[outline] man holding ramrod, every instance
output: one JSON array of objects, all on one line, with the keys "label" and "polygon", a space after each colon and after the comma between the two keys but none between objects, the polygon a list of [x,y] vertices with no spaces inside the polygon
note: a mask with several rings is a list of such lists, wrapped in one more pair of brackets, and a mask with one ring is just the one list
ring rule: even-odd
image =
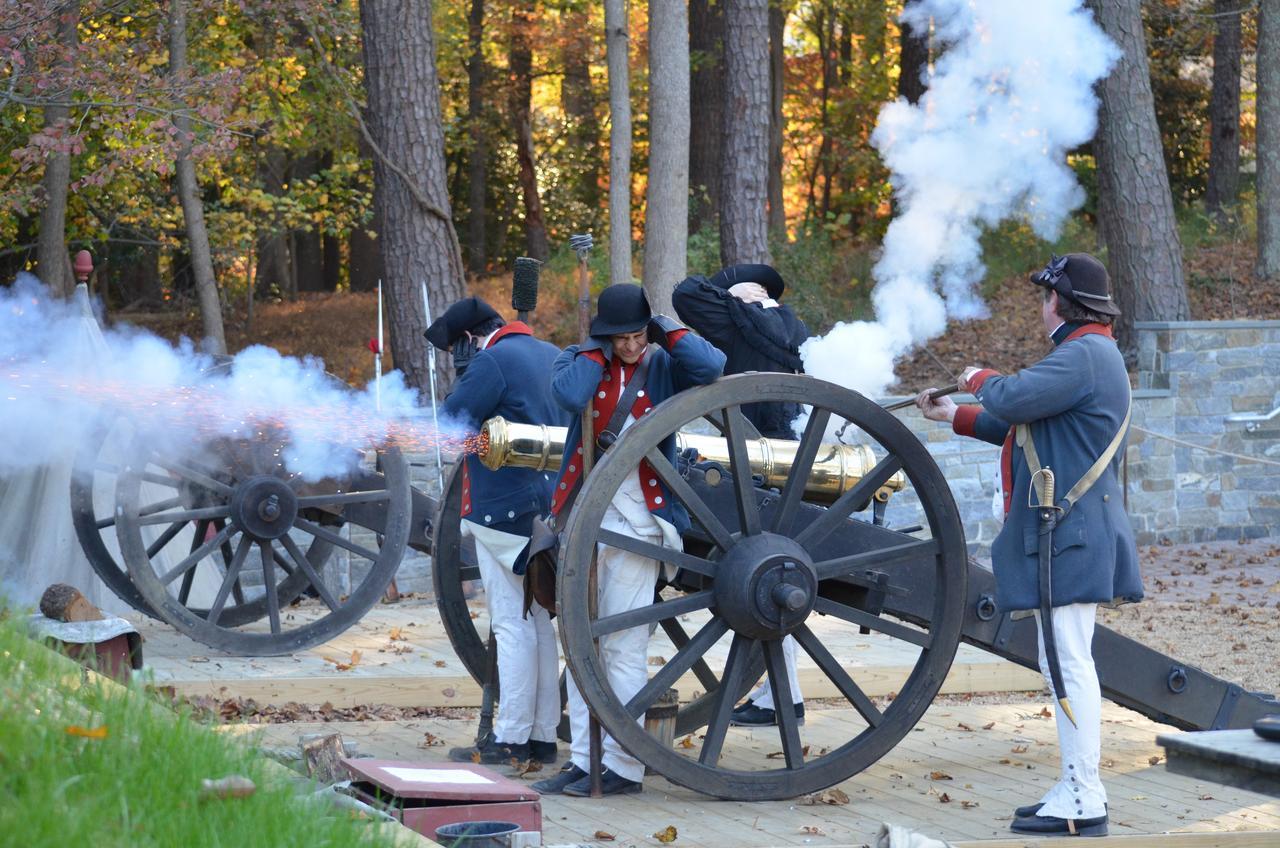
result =
[{"label": "man holding ramrod", "polygon": [[1001,460],[1005,521],[991,549],[1001,611],[1035,610],[1039,624],[1040,667],[1059,705],[1056,715],[1061,761],[1060,779],[1036,804],[1016,808],[1011,830],[1024,834],[1099,836],[1108,833],[1107,797],[1100,778],[1101,692],[1091,650],[1097,603],[1140,600],[1143,594],[1134,539],[1118,474],[1129,419],[1130,387],[1124,360],[1112,337],[1110,324],[1119,311],[1111,299],[1107,270],[1095,257],[1079,253],[1054,258],[1030,280],[1044,289],[1040,316],[1056,348],[1035,365],[1009,376],[974,366],[963,371],[958,385],[976,396],[980,405],[958,406],[948,398],[931,399],[929,389],[915,401],[927,419],[951,422],[956,433],[1003,445]]}]

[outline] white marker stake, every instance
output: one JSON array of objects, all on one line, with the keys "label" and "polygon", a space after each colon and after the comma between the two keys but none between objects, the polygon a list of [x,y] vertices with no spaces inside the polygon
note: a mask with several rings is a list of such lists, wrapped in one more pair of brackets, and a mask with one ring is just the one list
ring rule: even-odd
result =
[{"label": "white marker stake", "polygon": [[383,325],[383,307],[382,284],[379,279],[377,289],[377,349],[375,353],[375,404],[377,412],[381,412],[381,403],[380,382],[382,374]]},{"label": "white marker stake", "polygon": [[[433,422],[435,430],[435,452],[437,463],[439,490],[443,499],[444,493],[441,450],[439,441],[440,435],[438,419],[435,353],[435,346],[429,340],[427,346],[429,365],[429,381]],[[431,312],[427,285],[423,280],[420,284],[424,308],[425,319],[428,327],[432,324]]]}]

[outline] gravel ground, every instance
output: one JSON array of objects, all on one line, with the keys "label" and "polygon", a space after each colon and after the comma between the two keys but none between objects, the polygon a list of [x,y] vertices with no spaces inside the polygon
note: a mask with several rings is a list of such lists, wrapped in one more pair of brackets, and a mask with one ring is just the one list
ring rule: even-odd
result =
[{"label": "gravel ground", "polygon": [[1140,552],[1146,599],[1140,603],[1100,612],[1098,622],[1179,660],[1257,692],[1276,693],[1280,690],[1280,538],[1248,541],[1141,547]]}]

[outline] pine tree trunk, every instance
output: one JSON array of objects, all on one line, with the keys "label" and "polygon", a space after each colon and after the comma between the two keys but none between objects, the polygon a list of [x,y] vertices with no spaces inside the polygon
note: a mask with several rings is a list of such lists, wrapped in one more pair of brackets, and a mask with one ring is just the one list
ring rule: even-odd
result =
[{"label": "pine tree trunk", "polygon": [[470,145],[468,156],[468,222],[467,255],[469,269],[476,274],[484,273],[487,265],[486,242],[486,203],[488,146],[484,124],[487,68],[483,51],[485,0],[471,0],[469,16],[469,56],[467,65],[469,86],[468,97],[468,130]]},{"label": "pine tree trunk", "polygon": [[722,0],[691,0],[689,7],[691,66],[690,88],[692,109],[697,109],[691,114],[689,179],[692,190],[689,229],[691,234],[717,224],[722,148],[723,144],[722,113],[724,93],[723,62],[723,46],[724,24]]},{"label": "pine tree trunk", "polygon": [[[69,297],[75,284],[65,239],[67,201],[71,169],[70,152],[58,150],[47,155],[43,183],[44,205],[41,210],[37,250],[37,274],[56,296]],[[70,2],[58,9],[57,38],[59,49],[64,52],[58,64],[64,69],[69,68],[77,43],[77,28],[80,16],[79,2]],[[69,106],[51,105],[44,108],[43,125],[45,129],[59,127],[63,133],[68,130]]]},{"label": "pine tree trunk", "polygon": [[[900,26],[900,71],[897,90],[898,95],[905,98],[908,102],[914,104],[919,102],[927,88],[925,80],[929,59],[929,34],[927,29],[919,31],[904,22]],[[915,0],[909,0],[904,6],[910,6]]]},{"label": "pine tree trunk", "polygon": [[[362,0],[360,7],[369,126],[374,143],[375,206],[382,210],[379,239],[385,272],[384,289],[395,366],[404,372],[409,384],[423,392],[429,390],[427,343],[422,334],[426,324],[419,284],[427,282],[435,315],[464,295],[464,272],[460,247],[452,222],[446,185],[444,140],[430,0]],[[449,385],[453,369],[446,369],[447,357],[437,357],[438,385]]]},{"label": "pine tree trunk", "polygon": [[531,113],[532,79],[532,30],[535,19],[534,3],[525,2],[513,7],[509,62],[509,71],[513,85],[510,97],[510,109],[516,137],[518,166],[525,216],[526,249],[529,257],[546,262],[550,253],[544,216],[537,181]]},{"label": "pine tree trunk", "polygon": [[1258,256],[1256,272],[1260,278],[1280,280],[1280,0],[1260,0],[1258,27],[1256,68],[1257,88],[1257,210]]},{"label": "pine tree trunk", "polygon": [[783,112],[783,102],[785,94],[785,27],[791,5],[774,1],[769,5],[770,87],[770,142],[768,196],[768,230],[777,238],[786,239],[786,214],[783,195],[783,148],[785,132],[785,118]]},{"label": "pine tree trunk", "polygon": [[687,272],[690,103],[689,39],[685,0],[649,0],[649,114],[650,142],[642,283],[654,312],[672,315],[671,293]]},{"label": "pine tree trunk", "polygon": [[1210,108],[1210,151],[1205,201],[1206,209],[1221,221],[1225,219],[1225,209],[1235,205],[1238,189],[1240,141],[1239,136],[1241,69],[1241,18],[1244,0],[1215,0],[1214,7],[1216,27],[1213,54],[1213,69]]},{"label": "pine tree trunk", "polygon": [[611,118],[610,145],[609,220],[610,284],[630,283],[633,278],[631,263],[631,109],[630,100],[628,13],[626,0],[604,0],[610,112]]},{"label": "pine tree trunk", "polygon": [[724,265],[770,262],[767,234],[767,218],[770,112],[768,0],[725,0],[725,115],[734,117],[731,122],[726,121],[722,162],[720,207],[721,261]]},{"label": "pine tree trunk", "polygon": [[[174,119],[179,147],[175,167],[179,197],[184,216],[192,267],[202,319],[203,345],[207,353],[223,354],[227,352],[219,295],[213,267],[208,235],[203,216],[203,208],[194,163],[190,157],[193,134],[190,119],[180,105]],[[170,74],[177,91],[184,84],[187,71],[186,0],[170,0],[169,30],[169,52]]]},{"label": "pine tree trunk", "polygon": [[1130,359],[1137,352],[1132,322],[1155,320],[1188,320],[1190,313],[1183,273],[1182,254],[1154,108],[1139,0],[1114,1],[1088,0],[1104,32],[1121,48],[1122,56],[1101,86],[1101,103],[1095,144],[1098,166],[1099,218],[1102,235],[1108,250],[1108,265],[1113,293],[1123,314],[1117,321],[1119,342]]}]

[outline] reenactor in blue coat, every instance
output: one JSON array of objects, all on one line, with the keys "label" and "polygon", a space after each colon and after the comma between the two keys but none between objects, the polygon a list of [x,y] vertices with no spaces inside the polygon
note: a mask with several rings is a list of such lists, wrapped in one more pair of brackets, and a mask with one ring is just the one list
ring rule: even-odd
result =
[{"label": "reenactor in blue coat", "polygon": [[[557,642],[548,612],[535,603],[526,618],[523,611],[525,558],[533,519],[549,511],[552,485],[548,474],[527,469],[489,470],[474,455],[467,455],[462,470],[462,534],[473,537],[492,630],[496,639],[501,696],[492,738],[476,748],[456,748],[449,757],[462,762],[503,763],[533,759],[549,763],[557,761],[556,733],[561,713]],[[569,416],[552,398],[548,377],[559,348],[535,338],[523,322],[506,323],[484,300],[472,297],[453,304],[425,333],[429,341],[443,351],[460,342],[476,351],[440,411],[448,421],[474,431],[485,419],[499,415],[512,422],[557,426],[567,426]]]},{"label": "reenactor in blue coat", "polygon": [[[680,390],[713,382],[722,374],[725,358],[720,351],[667,316],[654,315],[641,287],[630,284],[611,285],[601,293],[587,343],[568,347],[555,361],[551,385],[556,400],[573,415],[551,507],[556,516],[570,509],[582,478],[581,412],[592,402],[596,449],[606,449],[625,428]],[[691,525],[687,512],[644,461],[613,496],[600,527],[672,549],[682,547],[681,533]],[[602,545],[597,555],[600,618],[652,605],[661,562],[634,553]],[[613,693],[625,704],[648,680],[647,651],[649,627],[641,626],[608,634],[600,639],[600,650]],[[568,684],[572,757],[557,776],[533,784],[538,792],[589,795],[589,712],[572,678]],[[604,737],[602,788],[605,795],[640,791],[645,766],[621,748],[612,737]],[[675,434],[660,443],[668,459],[675,464]],[[620,422],[616,432],[608,428],[616,419]]]},{"label": "reenactor in blue coat", "polygon": [[972,366],[962,373],[959,386],[977,396],[980,406],[958,406],[948,398],[932,401],[927,390],[916,399],[926,418],[951,421],[954,432],[1003,445],[1001,462],[1005,520],[991,550],[1000,611],[1035,610],[1040,626],[1040,666],[1060,707],[1055,713],[1062,758],[1060,779],[1037,803],[1017,808],[1011,830],[1029,834],[1102,836],[1108,832],[1107,797],[1099,775],[1101,693],[1091,650],[1097,603],[1138,601],[1143,595],[1135,543],[1118,474],[1129,419],[1130,385],[1124,361],[1109,328],[1119,309],[1113,304],[1106,267],[1090,254],[1056,257],[1030,280],[1044,289],[1041,316],[1055,347],[1042,361],[1011,376]]},{"label": "reenactor in blue coat", "polygon": [[[804,373],[799,348],[810,337],[806,325],[781,301],[786,284],[777,270],[766,264],[740,264],[724,268],[709,278],[693,275],[677,285],[671,297],[679,318],[726,354],[725,376],[755,371],[758,372]],[[742,404],[743,416],[766,438],[795,440],[792,423],[802,412],[798,404],[778,401]],[[749,727],[776,726],[776,703],[768,676],[732,712],[731,725]],[[804,723],[804,703],[796,667],[797,646],[793,636],[783,638],[783,651],[796,717]]]}]

